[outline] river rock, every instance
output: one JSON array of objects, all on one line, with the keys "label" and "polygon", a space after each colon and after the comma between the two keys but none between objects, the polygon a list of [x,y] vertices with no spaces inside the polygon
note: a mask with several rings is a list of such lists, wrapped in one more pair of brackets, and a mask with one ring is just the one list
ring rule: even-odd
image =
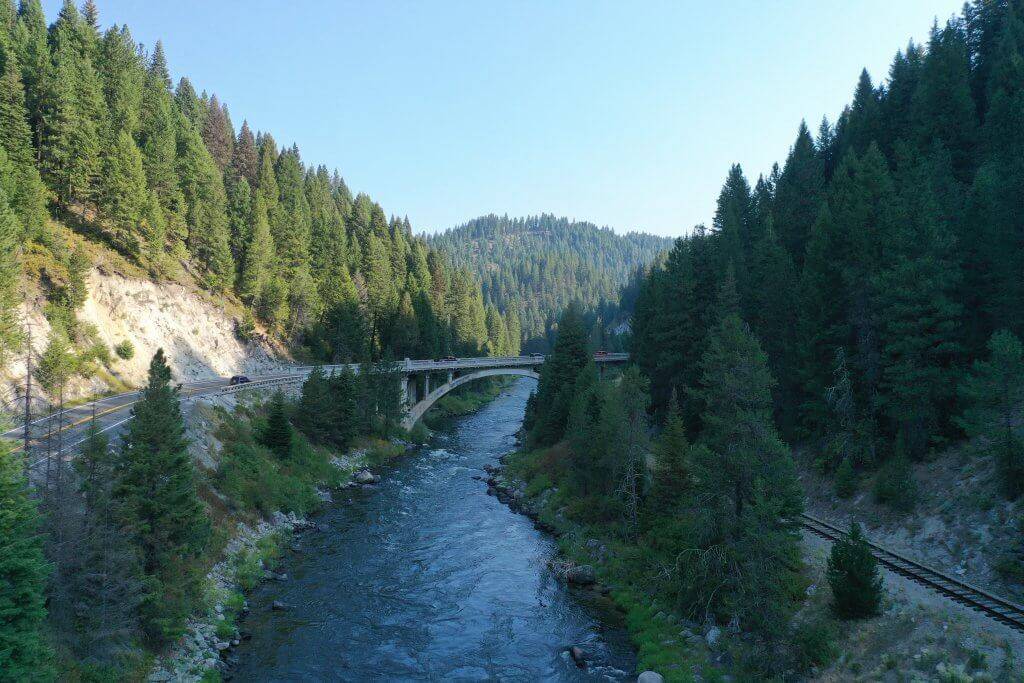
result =
[{"label": "river rock", "polygon": [[272,602],[271,609],[274,611],[283,611],[288,609],[288,605],[281,601],[276,600]]},{"label": "river rock", "polygon": [[664,679],[659,673],[650,670],[642,672],[638,677],[637,683],[663,683]]},{"label": "river rock", "polygon": [[705,635],[705,640],[710,648],[714,648],[718,643],[721,637],[721,629],[716,626],[712,626]]},{"label": "river rock", "polygon": [[568,567],[565,571],[565,577],[568,582],[579,585],[590,585],[596,582],[596,573],[594,569],[591,565],[576,565]]},{"label": "river rock", "polygon": [[354,481],[361,485],[374,484],[380,482],[380,477],[367,470],[361,470],[356,472],[353,476]]},{"label": "river rock", "polygon": [[230,647],[230,643],[225,641],[220,641],[215,644],[215,649],[219,651],[223,651],[228,649]]},{"label": "river rock", "polygon": [[579,668],[584,669],[587,667],[586,654],[582,648],[574,645],[569,649],[569,653],[572,659]]}]

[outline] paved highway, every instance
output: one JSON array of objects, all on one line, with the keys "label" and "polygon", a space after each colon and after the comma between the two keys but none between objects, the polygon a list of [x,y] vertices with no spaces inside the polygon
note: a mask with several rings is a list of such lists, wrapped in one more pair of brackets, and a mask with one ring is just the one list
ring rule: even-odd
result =
[{"label": "paved highway", "polygon": [[[29,432],[33,447],[28,469],[34,470],[47,461],[46,455],[38,452],[49,434],[52,447],[64,453],[72,453],[85,439],[91,422],[94,416],[102,432],[113,432],[112,440],[116,441],[120,428],[130,419],[132,407],[139,398],[139,390],[106,397],[65,409],[62,416],[53,414],[32,420]],[[242,391],[265,389],[303,381],[314,366],[283,366],[277,371],[251,377],[252,382],[230,386],[228,376],[181,385],[181,399]],[[535,367],[545,362],[542,355],[511,357],[486,357],[412,360],[408,359],[394,363],[395,369],[404,375],[501,367]],[[593,359],[598,363],[621,363],[629,359],[626,353],[598,353]],[[6,438],[18,441],[16,449],[23,448],[24,428],[20,425],[1,434]],[[327,374],[347,370],[358,373],[359,364],[321,366]]]}]

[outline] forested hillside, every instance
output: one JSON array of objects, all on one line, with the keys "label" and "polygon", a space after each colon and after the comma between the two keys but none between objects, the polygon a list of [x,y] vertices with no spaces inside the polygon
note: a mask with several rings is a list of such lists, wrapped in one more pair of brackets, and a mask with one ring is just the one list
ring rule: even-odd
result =
[{"label": "forested hillside", "polygon": [[154,278],[192,282],[245,306],[239,332],[247,336],[258,324],[313,359],[334,360],[516,351],[518,336],[495,311],[485,312],[478,285],[469,271],[455,269],[413,234],[408,220],[391,217],[365,193],[353,195],[337,171],[304,165],[296,145],[279,145],[270,132],[254,132],[245,120],[236,131],[226,105],[214,94],[198,93],[186,76],[173,85],[163,47],[137,45],[126,25],[101,29],[97,6],[90,0],[80,10],[69,0],[50,26],[38,0],[1,0],[0,5],[0,333],[5,351],[17,348],[20,336],[15,313],[22,267],[46,298],[46,315],[56,333],[81,352],[99,353],[87,327],[75,323],[75,310],[85,300],[84,276],[91,265],[86,251],[72,246],[69,230],[112,249]]},{"label": "forested hillside", "polygon": [[488,215],[427,238],[430,245],[449,254],[454,264],[468,268],[481,280],[485,301],[502,311],[517,310],[520,317],[524,342],[532,343],[532,348],[545,348],[551,337],[553,326],[560,312],[572,301],[579,302],[585,311],[603,315],[606,325],[615,314],[619,290],[637,269],[651,262],[662,252],[671,247],[671,239],[635,232],[619,235],[607,228],[545,214],[537,217],[511,219],[506,216]]},{"label": "forested hillside", "polygon": [[[712,224],[677,242],[664,267],[650,274],[639,297],[634,323],[636,358],[651,381],[654,408],[663,415],[673,392],[683,400],[701,383],[697,361],[723,305],[735,306],[765,349],[776,382],[773,405],[781,428],[790,439],[810,438],[822,446],[821,467],[854,473],[908,459],[922,459],[944,443],[982,428],[972,406],[1009,400],[992,394],[979,398],[978,382],[991,389],[1019,372],[1020,336],[1024,331],[1024,10],[1018,2],[972,2],[962,16],[932,30],[927,46],[911,44],[896,54],[886,80],[876,84],[862,72],[851,103],[833,125],[824,120],[815,136],[802,124],[785,163],[751,185],[737,164],[728,173]],[[996,439],[1007,490],[1016,496],[1024,486],[1024,453],[1012,429]],[[700,429],[700,401],[683,402],[689,430]],[[737,301],[722,303],[722,292],[734,280]]]},{"label": "forested hillside", "polygon": [[[751,185],[738,164],[729,169],[712,223],[677,241],[665,260],[652,268],[639,289],[633,318],[632,361],[619,380],[602,379],[593,365],[581,312],[571,307],[562,317],[554,350],[526,412],[530,452],[518,454],[511,465],[545,521],[572,538],[598,538],[586,546],[567,544],[573,562],[606,562],[604,576],[622,589],[619,596],[648,646],[640,657],[651,665],[685,662],[668,680],[686,680],[694,650],[663,639],[651,597],[693,621],[733,625],[746,642],[720,671],[753,680],[819,672],[836,658],[840,679],[861,674],[842,659],[865,646],[860,642],[837,657],[838,620],[874,617],[884,610],[876,568],[858,527],[833,547],[826,570],[831,607],[810,621],[807,614],[814,599],[799,530],[804,498],[797,467],[814,467],[835,490],[818,496],[838,501],[870,486],[868,496],[896,520],[920,504],[920,478],[942,457],[952,469],[977,472],[967,492],[944,491],[939,517],[949,514],[961,495],[988,499],[994,527],[1017,530],[1024,521],[1024,439],[1018,417],[1024,390],[1024,49],[1024,2],[977,0],[944,26],[935,26],[925,47],[912,44],[895,55],[888,77],[879,84],[862,72],[851,103],[833,124],[824,120],[815,136],[802,123],[786,161]],[[1010,585],[1020,586],[1024,542],[1009,534],[988,537],[988,548]],[[864,675],[873,680],[901,667],[888,631],[883,668]],[[613,549],[611,562],[586,551],[603,543]],[[969,544],[984,546],[978,525]]]}]

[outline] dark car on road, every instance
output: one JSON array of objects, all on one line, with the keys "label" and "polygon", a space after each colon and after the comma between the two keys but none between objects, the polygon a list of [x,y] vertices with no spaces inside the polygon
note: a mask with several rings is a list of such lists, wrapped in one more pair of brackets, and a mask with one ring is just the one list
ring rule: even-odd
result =
[{"label": "dark car on road", "polygon": [[241,375],[236,375],[231,377],[229,381],[229,385],[233,386],[248,383],[251,381],[247,376]]}]

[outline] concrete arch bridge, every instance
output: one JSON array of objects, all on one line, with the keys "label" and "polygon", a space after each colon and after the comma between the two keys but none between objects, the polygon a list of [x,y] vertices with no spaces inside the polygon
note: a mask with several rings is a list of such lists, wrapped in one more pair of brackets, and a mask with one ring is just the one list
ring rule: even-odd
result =
[{"label": "concrete arch bridge", "polygon": [[[447,360],[405,361],[400,364],[402,394],[407,411],[401,425],[406,429],[411,429],[438,400],[456,388],[479,379],[496,376],[521,376],[539,379],[538,371],[546,357],[542,355],[530,356],[462,358]],[[593,358],[599,369],[609,366],[622,365],[628,362],[629,353],[596,353]],[[432,388],[429,381],[440,373],[444,373],[446,380],[439,386]]]}]

